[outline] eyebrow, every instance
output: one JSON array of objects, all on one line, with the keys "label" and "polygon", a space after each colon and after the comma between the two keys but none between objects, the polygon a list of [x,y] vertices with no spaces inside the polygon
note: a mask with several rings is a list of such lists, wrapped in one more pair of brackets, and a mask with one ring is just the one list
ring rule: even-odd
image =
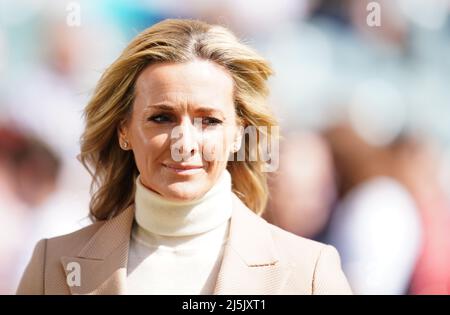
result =
[{"label": "eyebrow", "polygon": [[174,107],[172,106],[167,105],[163,104],[157,104],[155,105],[150,105],[145,108],[150,109],[157,109],[169,111],[175,111]]},{"label": "eyebrow", "polygon": [[[224,118],[225,118],[225,116],[223,112],[221,110],[214,108],[202,106],[203,107],[199,107],[195,108],[196,113],[197,112],[210,113],[216,113],[220,115]],[[151,105],[147,106],[147,109],[156,109],[168,111],[172,111],[172,112],[176,111],[176,108],[173,106],[168,105],[164,104],[153,104],[155,105]]]}]

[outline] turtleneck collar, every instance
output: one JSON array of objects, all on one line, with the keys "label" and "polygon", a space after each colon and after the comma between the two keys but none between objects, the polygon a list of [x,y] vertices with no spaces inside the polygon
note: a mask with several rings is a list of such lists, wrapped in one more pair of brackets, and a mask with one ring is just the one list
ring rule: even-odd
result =
[{"label": "turtleneck collar", "polygon": [[225,168],[219,179],[209,191],[202,197],[198,199],[190,201],[179,201],[169,200],[143,186],[138,175],[136,182],[135,205],[135,219],[139,227],[150,233],[165,236],[190,236],[207,232],[216,228],[225,223],[231,217],[232,209],[232,197],[231,176]]}]

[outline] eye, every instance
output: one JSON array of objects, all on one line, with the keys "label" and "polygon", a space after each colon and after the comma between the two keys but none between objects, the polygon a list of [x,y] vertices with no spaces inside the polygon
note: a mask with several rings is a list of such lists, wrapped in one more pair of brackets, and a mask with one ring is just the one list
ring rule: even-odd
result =
[{"label": "eye", "polygon": [[212,117],[204,117],[202,121],[203,124],[210,126],[214,126],[222,124],[222,121],[216,118]]},{"label": "eye", "polygon": [[157,114],[159,115],[154,115],[148,118],[149,121],[152,121],[156,123],[162,123],[171,122],[173,121],[173,117],[172,119],[171,115],[165,114]]}]

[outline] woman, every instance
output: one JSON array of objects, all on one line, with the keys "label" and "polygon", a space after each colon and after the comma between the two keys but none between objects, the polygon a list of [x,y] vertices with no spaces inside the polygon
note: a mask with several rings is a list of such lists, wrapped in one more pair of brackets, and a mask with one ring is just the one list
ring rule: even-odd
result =
[{"label": "woman", "polygon": [[[103,75],[92,98],[85,111],[86,128],[82,138],[80,159],[93,176],[94,193],[90,205],[90,212],[95,223],[72,234],[39,241],[18,289],[19,294],[326,294],[350,293],[336,250],[332,247],[298,237],[269,224],[258,216],[264,209],[268,198],[263,159],[251,159],[257,147],[253,141],[243,141],[244,127],[275,126],[275,120],[266,106],[267,80],[272,71],[266,61],[248,47],[242,44],[226,28],[190,20],[165,20],[139,34]],[[269,128],[256,138],[258,145],[272,136]],[[236,158],[244,151],[245,160]]]}]

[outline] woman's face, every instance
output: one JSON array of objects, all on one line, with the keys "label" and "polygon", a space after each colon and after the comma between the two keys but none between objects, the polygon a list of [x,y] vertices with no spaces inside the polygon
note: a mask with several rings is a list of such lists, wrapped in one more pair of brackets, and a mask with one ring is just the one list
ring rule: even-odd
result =
[{"label": "woman's face", "polygon": [[132,150],[143,185],[168,199],[183,200],[191,200],[199,198],[211,188],[225,169],[230,152],[240,144],[241,135],[237,126],[233,95],[233,79],[226,69],[212,62],[203,60],[196,60],[186,63],[159,63],[148,66],[140,75],[136,81],[135,96],[131,117],[119,127],[119,143],[128,142],[128,149]]}]

